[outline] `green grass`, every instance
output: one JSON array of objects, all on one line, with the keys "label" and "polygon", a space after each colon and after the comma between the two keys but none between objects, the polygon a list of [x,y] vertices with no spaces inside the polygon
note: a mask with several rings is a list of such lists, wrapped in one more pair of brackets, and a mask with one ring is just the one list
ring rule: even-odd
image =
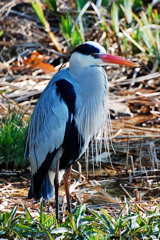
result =
[{"label": "green grass", "polygon": [[80,29],[79,25],[75,26],[74,25],[74,21],[71,17],[69,13],[67,12],[65,17],[63,16],[61,16],[61,22],[63,22],[59,24],[60,28],[70,50],[72,50],[76,47],[75,46],[82,44],[84,41],[83,31],[83,27]]},{"label": "green grass", "polygon": [[[54,215],[51,213],[48,215],[43,213],[43,202],[41,199],[40,206],[40,212],[39,217],[32,217],[32,216],[28,209],[24,205],[24,214],[20,215],[16,213],[18,208],[16,204],[10,212],[0,213],[0,237],[12,239],[16,237],[20,239],[27,237],[38,239],[60,239],[79,239],[83,240],[109,239],[107,240],[115,239],[119,239],[123,240],[130,239],[160,239],[160,213],[153,211],[149,211],[143,212],[144,217],[142,218],[141,214],[137,207],[132,207],[132,211],[128,203],[123,206],[120,212],[117,217],[112,216],[108,214],[106,210],[101,209],[100,211],[92,211],[86,215],[86,205],[82,205],[78,208],[73,209],[72,215],[66,214],[64,223],[59,224],[57,223]],[[127,215],[121,214],[126,206],[127,211]],[[160,207],[158,204],[157,206],[159,209]]]},{"label": "green grass", "polygon": [[[143,53],[153,64],[157,61],[159,65],[160,63],[160,46],[159,48],[160,42],[160,33],[158,28],[159,22],[158,24],[159,16],[158,12],[157,10],[153,10],[150,4],[149,4],[146,12],[141,10],[138,14],[133,12],[133,10],[131,10],[135,8],[136,1],[133,1],[133,7],[132,5],[132,1],[130,0],[124,0],[122,5],[121,1],[115,2],[112,4],[111,13],[111,21],[115,36],[116,36],[121,51],[127,53],[127,46],[131,41],[132,43],[132,48],[133,54],[138,53],[138,51]],[[124,32],[124,36],[120,41],[119,36],[120,30],[125,31],[127,31],[127,28],[130,28],[131,32],[128,34]],[[124,26],[120,26],[120,22],[123,17],[125,17],[125,21]],[[120,19],[119,15],[119,12],[122,8],[122,16]]]},{"label": "green grass", "polygon": [[0,131],[0,159],[1,169],[22,169],[26,167],[28,163],[28,160],[24,159],[24,152],[23,154],[24,148],[24,142],[26,134],[28,127],[28,123],[23,123],[23,117],[25,113],[24,113],[20,107],[18,111],[16,111],[15,107],[12,111],[9,106],[8,112],[7,114],[3,116],[1,120]]}]

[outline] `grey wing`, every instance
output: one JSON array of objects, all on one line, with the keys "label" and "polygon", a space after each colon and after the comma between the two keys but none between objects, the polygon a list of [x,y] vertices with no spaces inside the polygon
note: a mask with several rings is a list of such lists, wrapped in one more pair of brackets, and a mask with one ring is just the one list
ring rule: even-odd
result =
[{"label": "grey wing", "polygon": [[63,142],[65,134],[66,124],[69,114],[68,108],[64,101],[60,97],[56,92],[56,84],[49,84],[42,94],[36,106],[34,111],[29,129],[26,138],[24,153],[25,153],[25,158],[29,156],[31,164],[32,174],[35,174],[45,159],[48,153],[52,153],[54,150],[59,148]]}]

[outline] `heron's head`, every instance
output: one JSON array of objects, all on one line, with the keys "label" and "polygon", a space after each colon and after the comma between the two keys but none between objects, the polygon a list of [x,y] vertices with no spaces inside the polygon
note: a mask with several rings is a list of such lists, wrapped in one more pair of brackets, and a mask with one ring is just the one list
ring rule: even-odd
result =
[{"label": "heron's head", "polygon": [[74,51],[71,56],[70,61],[70,69],[78,68],[82,68],[87,67],[93,65],[102,65],[113,64],[117,64],[135,67],[138,66],[138,65],[132,62],[106,53],[106,50],[99,44],[95,42],[89,41],[88,41],[83,44],[78,46]]}]

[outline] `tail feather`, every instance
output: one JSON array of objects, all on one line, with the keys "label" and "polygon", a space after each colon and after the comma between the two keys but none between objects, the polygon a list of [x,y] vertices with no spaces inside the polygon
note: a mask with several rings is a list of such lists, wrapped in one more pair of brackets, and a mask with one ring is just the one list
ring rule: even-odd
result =
[{"label": "tail feather", "polygon": [[[35,183],[34,185],[34,181],[33,177],[31,177],[31,184],[30,189],[28,195],[28,197],[29,199],[34,198],[35,200],[36,201],[42,197],[47,201],[53,197],[54,193],[54,188],[51,183],[48,176],[48,172],[43,179],[41,186],[40,185],[38,190],[37,188],[36,191],[34,187]],[[39,186],[35,186],[36,187],[37,187]]]},{"label": "tail feather", "polygon": [[53,197],[54,191],[53,187],[49,179],[48,174],[48,172],[43,180],[41,190],[41,198],[42,196],[45,200],[46,201],[47,201]]}]

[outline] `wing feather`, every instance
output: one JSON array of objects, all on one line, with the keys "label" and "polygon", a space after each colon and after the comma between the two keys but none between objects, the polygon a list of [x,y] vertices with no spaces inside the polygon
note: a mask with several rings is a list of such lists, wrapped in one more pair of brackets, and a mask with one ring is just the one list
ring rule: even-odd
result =
[{"label": "wing feather", "polygon": [[66,124],[68,120],[69,115],[69,111],[67,106],[65,102],[57,95],[55,82],[51,80],[51,81],[46,88],[42,94],[35,108],[32,118],[28,133],[26,137],[25,150],[25,154],[26,158],[29,153],[30,162],[31,162],[32,175],[37,172],[37,171],[45,159],[48,153],[50,153],[59,148],[63,142],[65,134]]}]

